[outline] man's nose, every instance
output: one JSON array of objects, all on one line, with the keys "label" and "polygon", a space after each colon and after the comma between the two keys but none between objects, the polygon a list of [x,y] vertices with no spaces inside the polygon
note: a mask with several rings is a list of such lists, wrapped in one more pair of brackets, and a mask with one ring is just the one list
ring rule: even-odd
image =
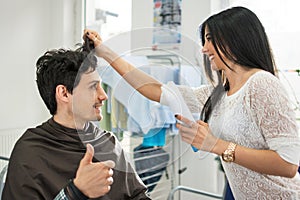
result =
[{"label": "man's nose", "polygon": [[98,97],[101,101],[109,99],[108,98],[108,97],[106,93],[102,87],[100,86],[97,92]]}]

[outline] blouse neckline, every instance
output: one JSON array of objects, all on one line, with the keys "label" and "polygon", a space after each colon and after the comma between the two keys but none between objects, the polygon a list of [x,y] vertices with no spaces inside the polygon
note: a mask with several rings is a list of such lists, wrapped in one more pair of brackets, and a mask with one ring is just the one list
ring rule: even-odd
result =
[{"label": "blouse neckline", "polygon": [[260,73],[264,73],[267,71],[261,70],[258,71],[252,74],[242,86],[237,91],[230,95],[228,95],[228,90],[226,93],[225,98],[228,99],[232,99],[239,95],[246,87],[253,77],[254,77],[258,74]]}]

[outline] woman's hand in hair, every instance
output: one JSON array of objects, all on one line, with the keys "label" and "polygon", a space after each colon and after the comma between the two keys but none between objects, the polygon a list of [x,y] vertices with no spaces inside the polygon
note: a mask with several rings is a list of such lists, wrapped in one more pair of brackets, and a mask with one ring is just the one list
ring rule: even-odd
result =
[{"label": "woman's hand in hair", "polygon": [[176,124],[176,126],[179,130],[179,132],[183,141],[187,143],[192,145],[198,149],[204,151],[211,152],[216,143],[218,139],[212,134],[208,124],[200,120],[199,119],[196,123],[180,115],[177,115],[176,118],[181,121]]},{"label": "woman's hand in hair", "polygon": [[87,37],[88,38],[94,43],[94,46],[95,48],[101,45],[102,44],[102,40],[99,34],[95,31],[89,29],[85,29],[84,31],[83,38],[85,41]]},{"label": "woman's hand in hair", "polygon": [[[95,50],[96,55],[99,57],[103,58],[108,62],[111,64],[113,64],[111,63],[120,57],[114,52],[106,46],[103,43],[102,39],[99,34],[95,31],[88,29],[86,29],[85,28],[83,38],[85,42],[87,37],[91,42],[93,42]],[[124,65],[124,63],[122,63],[122,68]]]}]

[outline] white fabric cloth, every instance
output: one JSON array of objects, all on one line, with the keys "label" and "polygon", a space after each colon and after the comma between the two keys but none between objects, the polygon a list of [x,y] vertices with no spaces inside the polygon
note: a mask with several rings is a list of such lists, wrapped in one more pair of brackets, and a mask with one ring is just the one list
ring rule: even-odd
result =
[{"label": "white fabric cloth", "polygon": [[203,84],[204,81],[206,81],[206,78],[201,67],[192,65],[181,65],[180,67],[179,80],[179,84],[182,85],[186,85],[192,87],[198,87]]},{"label": "white fabric cloth", "polygon": [[[139,93],[132,87],[110,66],[100,67],[98,70],[103,82],[112,88],[112,92],[115,99],[123,105],[127,109],[128,115],[127,128],[129,131],[147,134],[151,129],[158,128],[172,128],[176,121],[175,120],[174,115],[169,108],[158,103],[147,99]],[[146,56],[125,56],[124,59],[140,69],[154,77],[158,80],[164,83],[169,81],[173,81],[178,79],[178,67],[172,67],[155,65],[150,65]]]},{"label": "white fabric cloth", "polygon": [[[298,165],[300,160],[300,140],[295,116],[286,92],[279,80],[270,73],[264,71],[260,71],[252,75],[239,91],[230,96],[224,95],[215,108],[209,121],[209,124],[213,134],[222,139],[233,142],[246,147],[257,149],[270,149],[276,151],[282,158],[288,162]],[[223,167],[236,200],[245,199],[300,199],[300,177],[298,173],[294,178],[286,178],[258,173],[234,163],[226,163],[222,162]],[[191,111],[201,109],[210,94],[211,87],[200,87],[196,89],[184,87],[179,88],[187,104]],[[167,103],[168,94],[163,94],[161,98],[161,103]],[[194,93],[197,98],[190,99],[190,93]],[[163,93],[169,90],[163,89]]]},{"label": "white fabric cloth", "polygon": [[[168,82],[167,85],[167,89],[166,87],[162,87],[162,90],[169,90],[167,91],[163,91],[162,94],[168,94],[168,98],[162,98],[169,102],[163,102],[163,105],[168,105],[168,106],[174,114],[180,114],[184,116],[188,119],[192,121],[195,121],[193,114],[190,111],[181,94],[174,82]],[[172,103],[175,102],[177,103]]]}]

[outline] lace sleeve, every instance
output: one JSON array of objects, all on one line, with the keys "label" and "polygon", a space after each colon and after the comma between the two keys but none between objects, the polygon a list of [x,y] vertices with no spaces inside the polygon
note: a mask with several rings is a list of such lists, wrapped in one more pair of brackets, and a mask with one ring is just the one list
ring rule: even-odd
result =
[{"label": "lace sleeve", "polygon": [[[211,93],[212,89],[213,89],[212,86],[204,85],[200,87],[194,88],[186,86],[180,85],[177,86],[177,87],[181,94],[185,102],[192,113],[200,113],[207,99]],[[160,101],[163,105],[168,105],[171,94],[169,94],[169,90],[167,85],[163,85],[162,88],[162,93]]]},{"label": "lace sleeve", "polygon": [[279,80],[274,76],[270,74],[262,74],[256,77],[250,84],[248,93],[249,97],[250,108],[253,114],[257,124],[270,149],[275,151],[285,160],[291,163],[298,165],[300,158],[300,142],[297,125],[296,121],[295,114],[290,103],[287,93],[282,85]]},{"label": "lace sleeve", "polygon": [[187,104],[191,111],[191,112],[196,113],[201,113],[201,111],[212,90],[212,86],[206,85],[201,86],[196,88],[192,88],[187,86],[178,86],[178,88]]}]

